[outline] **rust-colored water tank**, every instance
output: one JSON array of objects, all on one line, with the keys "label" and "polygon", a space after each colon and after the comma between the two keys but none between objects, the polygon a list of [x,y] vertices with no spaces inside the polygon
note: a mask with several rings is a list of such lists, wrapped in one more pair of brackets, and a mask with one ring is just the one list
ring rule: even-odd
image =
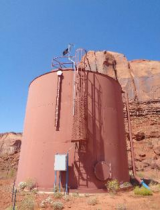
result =
[{"label": "rust-colored water tank", "polygon": [[[56,70],[40,76],[33,80],[29,87],[29,91],[24,128],[22,145],[16,183],[29,179],[35,179],[39,188],[46,190],[53,189],[54,181],[55,180],[54,163],[55,154],[65,154],[69,153],[69,180],[68,185],[70,190],[76,189],[82,192],[96,192],[105,189],[105,183],[111,178],[124,182],[129,181],[125,134],[123,115],[123,107],[121,95],[121,87],[118,82],[108,76],[93,72],[87,71],[80,72],[79,83],[74,82],[75,72],[71,69],[66,69],[62,71],[60,84],[58,81],[59,77]],[[62,186],[65,185],[65,172],[62,172]],[[83,100],[80,95],[78,99],[78,91],[84,93]],[[75,137],[78,132],[79,137]],[[54,126],[58,123],[58,127]]]}]

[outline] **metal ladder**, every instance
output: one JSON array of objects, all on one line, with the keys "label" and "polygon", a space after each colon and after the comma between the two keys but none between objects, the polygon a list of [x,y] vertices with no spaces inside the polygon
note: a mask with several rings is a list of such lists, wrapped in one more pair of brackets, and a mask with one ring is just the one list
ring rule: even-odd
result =
[{"label": "metal ladder", "polygon": [[86,87],[87,79],[86,77],[85,66],[81,64],[83,63],[82,60],[86,52],[86,51],[82,49],[78,49],[77,53],[76,51],[75,61],[74,80],[73,89],[74,87],[73,104],[73,121],[72,138],[72,142],[77,141],[86,140],[87,138],[87,94],[87,89]]},{"label": "metal ladder", "polygon": [[85,154],[87,152],[86,150],[87,142],[85,141],[82,142],[82,141],[78,143],[75,144],[77,144],[75,150],[75,154],[76,156],[74,162],[76,168],[78,173],[78,183],[79,187],[83,187],[81,188],[88,186],[88,175],[86,169],[85,170],[83,163],[82,165],[81,155]]},{"label": "metal ladder", "polygon": [[60,130],[59,129],[59,119],[60,111],[59,113],[60,109],[60,93],[61,89],[62,75],[62,71],[58,71],[57,74],[57,92],[56,99],[55,114],[55,123],[56,131]]}]

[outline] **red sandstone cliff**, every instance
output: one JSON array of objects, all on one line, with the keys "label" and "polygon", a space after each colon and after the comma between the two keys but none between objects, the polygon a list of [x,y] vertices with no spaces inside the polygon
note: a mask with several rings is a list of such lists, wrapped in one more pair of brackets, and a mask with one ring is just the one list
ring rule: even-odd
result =
[{"label": "red sandstone cliff", "polygon": [[3,178],[10,177],[14,176],[17,170],[18,163],[19,159],[19,154],[21,146],[22,135],[21,133],[17,133],[11,132],[9,133],[1,133],[0,136],[0,179]]},{"label": "red sandstone cliff", "polygon": [[128,61],[126,57],[122,54],[114,52],[106,51],[99,51],[95,52],[93,51],[89,51],[83,58],[80,67],[84,68],[88,70],[95,71],[108,75],[115,79],[117,79],[120,83],[123,89],[124,90],[128,92],[129,98],[131,100],[137,100],[141,102],[151,100],[155,100],[160,99],[160,61],[140,60],[138,60]]}]

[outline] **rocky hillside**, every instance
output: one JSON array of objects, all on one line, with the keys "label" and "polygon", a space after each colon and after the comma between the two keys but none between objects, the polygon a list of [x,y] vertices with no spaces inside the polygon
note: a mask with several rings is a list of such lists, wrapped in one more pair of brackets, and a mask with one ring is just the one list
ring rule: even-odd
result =
[{"label": "rocky hillside", "polygon": [[0,136],[0,157],[6,155],[11,155],[16,153],[20,151],[22,137],[22,133],[17,133],[11,132],[9,133],[1,133]]},{"label": "rocky hillside", "polygon": [[1,133],[0,136],[0,178],[8,177],[12,176],[11,177],[16,173],[19,159],[20,148],[21,148],[22,135],[21,133],[17,133],[12,132],[8,133]]}]

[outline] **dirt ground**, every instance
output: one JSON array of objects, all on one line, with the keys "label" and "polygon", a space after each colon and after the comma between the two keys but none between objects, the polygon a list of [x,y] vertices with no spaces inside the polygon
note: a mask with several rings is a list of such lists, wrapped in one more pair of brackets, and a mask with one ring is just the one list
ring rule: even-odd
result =
[{"label": "dirt ground", "polygon": [[[37,194],[37,192],[26,192],[22,191],[17,193],[17,201],[16,205],[18,206],[27,198],[28,200],[23,207],[17,209],[30,210],[28,209],[33,209],[29,207],[29,203],[31,202],[31,198],[35,203],[35,210],[45,209],[47,210],[54,209],[49,203],[49,202],[45,204],[45,208],[41,208],[40,205],[42,201],[48,199],[48,201],[52,200],[53,202],[57,201],[63,203],[64,209],[65,210],[69,209],[78,210],[134,210],[160,210],[160,192],[154,192],[152,196],[140,196],[134,195],[133,189],[123,192],[119,192],[116,194],[109,194],[109,193],[89,195],[85,194],[81,195],[77,194],[73,194],[66,197],[64,196],[60,198],[56,198],[52,195],[44,194]],[[5,210],[7,207],[12,206],[11,198],[12,200],[12,194],[13,178],[11,179],[0,179],[0,210]]]}]

